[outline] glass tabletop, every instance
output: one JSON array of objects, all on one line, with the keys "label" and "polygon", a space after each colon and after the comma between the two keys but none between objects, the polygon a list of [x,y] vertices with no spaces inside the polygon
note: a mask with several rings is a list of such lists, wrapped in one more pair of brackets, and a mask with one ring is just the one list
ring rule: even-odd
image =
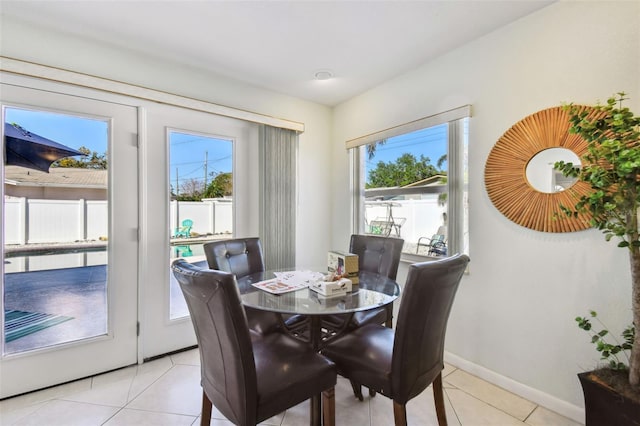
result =
[{"label": "glass tabletop", "polygon": [[331,296],[327,297],[307,288],[280,294],[272,294],[251,285],[274,277],[273,271],[267,271],[246,276],[237,280],[243,304],[254,308],[288,314],[319,315],[325,315],[357,312],[385,306],[393,302],[399,295],[399,285],[393,280],[377,274],[363,271],[359,273],[359,284],[354,286],[354,290],[341,296]]}]

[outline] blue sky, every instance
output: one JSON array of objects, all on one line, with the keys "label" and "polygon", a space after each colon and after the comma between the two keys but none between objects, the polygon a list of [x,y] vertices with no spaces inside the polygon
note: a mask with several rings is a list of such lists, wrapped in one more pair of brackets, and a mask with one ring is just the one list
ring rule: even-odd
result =
[{"label": "blue sky", "polygon": [[107,151],[108,131],[108,122],[48,112],[7,108],[5,112],[5,122],[18,124],[28,131],[75,149],[84,146],[103,155]]},{"label": "blue sky", "polygon": [[[63,114],[14,108],[6,108],[5,113],[5,122],[18,124],[28,131],[75,149],[84,146],[93,151],[103,154],[107,152],[108,136],[108,122]],[[176,167],[181,181],[192,178],[204,179],[205,157],[207,157],[207,173],[231,172],[232,166],[232,145],[230,141],[211,138],[199,135],[172,132],[171,137],[170,162],[170,175],[172,184],[175,185]]]},{"label": "blue sky", "polygon": [[[367,176],[370,170],[374,169],[379,161],[387,163],[395,160],[404,153],[411,153],[419,160],[421,154],[429,158],[432,165],[437,166],[437,162],[440,157],[447,153],[447,124],[445,124],[424,129],[391,138],[389,138],[386,144],[377,146],[374,158],[366,161]],[[446,170],[447,165],[445,161],[442,167]]]},{"label": "blue sky", "polygon": [[176,183],[176,171],[180,183],[190,179],[204,180],[205,170],[205,157],[206,159],[206,168],[209,183],[211,180],[211,173],[232,172],[232,154],[233,146],[231,141],[192,134],[181,133],[177,132],[171,132],[170,141],[170,180],[171,184],[175,189]]},{"label": "blue sky", "polygon": [[[107,151],[108,122],[62,114],[13,108],[6,108],[5,113],[5,122],[16,123],[31,132],[76,149],[83,146],[102,154]],[[232,168],[232,155],[233,147],[230,141],[193,134],[172,132],[170,148],[170,183],[175,186],[176,179],[176,168],[180,182],[193,178],[203,181],[205,172],[205,156],[207,160],[206,169],[210,179],[211,173],[231,172]],[[431,159],[431,164],[436,165],[438,159],[447,151],[447,125],[445,124],[391,138],[383,145],[377,147],[375,157],[371,160],[367,160],[366,165],[368,171],[375,167],[379,161],[395,161],[402,153],[410,152],[419,160],[421,154]]]}]

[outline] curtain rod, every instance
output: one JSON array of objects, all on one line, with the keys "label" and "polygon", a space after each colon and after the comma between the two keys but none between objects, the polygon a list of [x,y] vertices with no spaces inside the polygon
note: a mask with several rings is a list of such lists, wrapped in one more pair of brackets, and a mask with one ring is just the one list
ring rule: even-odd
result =
[{"label": "curtain rod", "polygon": [[403,124],[372,133],[367,135],[351,139],[345,142],[346,149],[350,149],[375,142],[402,134],[445,123],[459,119],[471,116],[471,105],[467,105],[456,108],[440,113],[425,117]]}]

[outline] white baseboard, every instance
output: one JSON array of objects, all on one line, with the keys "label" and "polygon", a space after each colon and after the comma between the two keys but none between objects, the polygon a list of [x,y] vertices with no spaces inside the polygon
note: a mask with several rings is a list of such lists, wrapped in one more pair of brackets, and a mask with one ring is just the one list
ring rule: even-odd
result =
[{"label": "white baseboard", "polygon": [[584,408],[569,403],[556,397],[535,389],[483,367],[466,360],[454,354],[446,352],[444,353],[445,362],[506,390],[579,423],[583,424],[585,416]]}]

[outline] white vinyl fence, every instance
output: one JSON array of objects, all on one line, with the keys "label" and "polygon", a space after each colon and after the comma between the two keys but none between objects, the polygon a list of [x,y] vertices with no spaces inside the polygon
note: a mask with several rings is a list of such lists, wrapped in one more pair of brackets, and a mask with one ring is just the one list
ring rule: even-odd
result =
[{"label": "white vinyl fence", "polygon": [[108,201],[77,200],[49,200],[18,198],[5,198],[5,244],[25,244],[81,241],[106,239],[108,235]]},{"label": "white vinyl fence", "polygon": [[[72,200],[49,200],[5,197],[5,245],[17,245],[43,243],[64,243],[108,239],[108,201]],[[202,235],[233,232],[232,200],[205,200],[201,202],[171,202],[170,213],[170,235],[174,236],[175,230],[184,219],[191,219],[193,223],[192,232]]]},{"label": "white vinyl fence", "polygon": [[[106,239],[108,235],[108,201],[70,200],[48,200],[17,198],[5,198],[5,244],[58,243]],[[437,205],[437,198],[431,199],[393,201],[390,207],[388,202],[366,202],[366,218],[368,222],[375,220],[389,220],[389,214],[396,225],[389,235],[394,236],[398,235],[407,242],[415,242],[421,237],[431,237],[443,223],[442,214],[447,207]],[[233,233],[233,206],[230,199],[214,199],[197,202],[182,202],[172,201],[170,205],[170,234],[172,237],[185,219],[193,220],[192,233],[203,235]]]},{"label": "white vinyl fence", "polygon": [[172,201],[170,205],[170,225],[171,223],[170,235],[174,236],[176,228],[179,228],[184,220],[189,219],[193,221],[191,232],[202,235],[215,234],[233,233],[233,205],[231,199],[217,200],[219,199],[205,199],[207,200],[190,202],[182,201]]},{"label": "white vinyl fence", "polygon": [[[390,236],[403,238],[407,242],[416,243],[420,237],[430,237],[436,233],[439,227],[443,225],[443,215],[446,211],[446,206],[438,205],[437,196],[421,199],[395,200],[391,202],[386,201],[380,202],[365,202],[365,215],[368,226],[375,221],[391,221],[396,225],[391,229]],[[365,232],[370,231],[365,228]]]}]

